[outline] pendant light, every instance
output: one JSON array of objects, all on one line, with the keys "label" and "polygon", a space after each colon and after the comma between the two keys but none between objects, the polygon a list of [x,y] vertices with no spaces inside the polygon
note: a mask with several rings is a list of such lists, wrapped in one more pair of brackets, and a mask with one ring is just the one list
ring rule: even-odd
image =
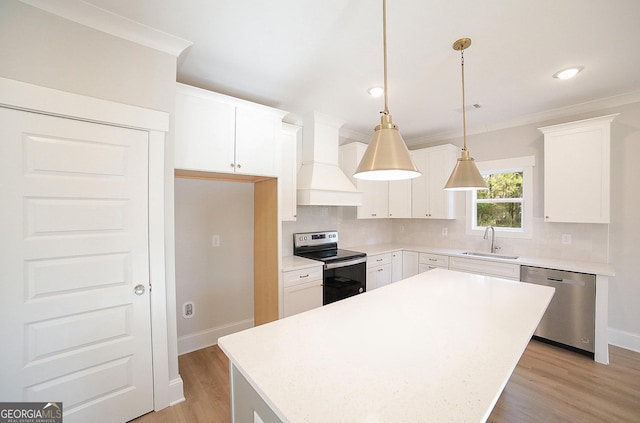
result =
[{"label": "pendant light", "polygon": [[462,103],[463,125],[463,147],[460,158],[458,158],[455,167],[444,188],[446,190],[454,190],[463,191],[488,189],[486,183],[475,164],[474,160],[469,154],[466,144],[466,117],[465,94],[464,71],[464,50],[471,45],[471,38],[463,38],[454,42],[453,49],[461,52],[462,88]]},{"label": "pendant light", "polygon": [[398,130],[397,125],[393,124],[392,117],[389,113],[388,106],[387,81],[387,52],[386,29],[386,0],[383,0],[383,40],[384,62],[384,109],[381,113],[381,124],[375,127],[375,131],[372,139],[369,143],[356,171],[353,176],[358,179],[373,180],[398,180],[415,178],[421,175],[412,160],[409,152],[403,139]]}]

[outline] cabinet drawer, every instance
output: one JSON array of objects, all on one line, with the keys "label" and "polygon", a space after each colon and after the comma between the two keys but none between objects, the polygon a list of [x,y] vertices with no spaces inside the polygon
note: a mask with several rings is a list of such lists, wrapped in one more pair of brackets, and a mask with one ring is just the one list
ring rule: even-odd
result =
[{"label": "cabinet drawer", "polygon": [[493,261],[486,260],[455,257],[450,257],[450,262],[449,269],[484,275],[500,277],[519,281],[520,277],[520,265],[516,264]]},{"label": "cabinet drawer", "polygon": [[449,268],[449,257],[447,256],[435,254],[427,253],[420,253],[419,258],[419,264],[428,266],[430,268],[436,267],[445,268]]},{"label": "cabinet drawer", "polygon": [[322,266],[318,266],[297,270],[284,272],[284,286],[287,287],[309,282],[316,280],[322,280],[323,276],[323,271]]},{"label": "cabinet drawer", "polygon": [[381,254],[371,255],[367,256],[367,268],[369,268],[391,263],[392,261],[392,253],[383,253],[385,254]]}]

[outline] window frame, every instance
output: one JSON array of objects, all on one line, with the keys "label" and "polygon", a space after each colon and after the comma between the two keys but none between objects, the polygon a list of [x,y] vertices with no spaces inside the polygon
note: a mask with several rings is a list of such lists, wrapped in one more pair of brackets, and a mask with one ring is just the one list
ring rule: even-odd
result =
[{"label": "window frame", "polygon": [[[523,172],[522,217],[522,229],[512,228],[505,228],[495,227],[496,235],[507,238],[517,238],[532,239],[533,235],[533,187],[534,181],[533,168],[535,165],[535,156],[526,156],[513,158],[479,162],[476,163],[479,170],[483,176],[493,173]],[[483,236],[486,226],[477,226],[477,213],[476,202],[477,196],[475,191],[467,191],[466,202],[466,231],[467,235],[476,235]]]}]

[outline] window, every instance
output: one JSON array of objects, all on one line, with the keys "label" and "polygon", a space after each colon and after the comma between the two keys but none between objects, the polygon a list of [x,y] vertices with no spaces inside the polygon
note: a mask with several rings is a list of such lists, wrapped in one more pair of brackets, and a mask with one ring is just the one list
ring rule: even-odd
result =
[{"label": "window", "polygon": [[490,190],[472,191],[468,193],[467,202],[467,233],[481,235],[487,226],[491,225],[503,237],[532,238],[532,191],[533,167],[536,160],[533,156],[510,159],[482,162],[478,162],[478,167]]}]

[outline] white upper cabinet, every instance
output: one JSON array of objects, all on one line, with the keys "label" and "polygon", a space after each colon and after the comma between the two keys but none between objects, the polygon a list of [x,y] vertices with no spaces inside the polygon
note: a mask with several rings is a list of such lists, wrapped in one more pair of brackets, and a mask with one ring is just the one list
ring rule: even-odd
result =
[{"label": "white upper cabinet", "polygon": [[411,218],[412,216],[411,204],[412,198],[412,184],[411,180],[399,180],[397,181],[389,181],[388,199],[389,217],[394,218]]},{"label": "white upper cabinet", "polygon": [[420,177],[412,179],[412,218],[450,219],[455,219],[454,195],[453,191],[445,191],[444,187],[455,165],[459,148],[449,144],[410,151],[417,167],[423,173]]},{"label": "white upper cabinet", "polygon": [[280,139],[282,127],[282,118],[286,112],[201,89],[177,83],[176,95],[174,133],[175,151],[174,167],[178,169],[213,172],[235,173],[251,175],[278,176],[280,172]]},{"label": "white upper cabinet", "polygon": [[544,212],[545,222],[602,223],[609,223],[610,219],[610,124],[618,114],[540,128],[544,135]]},{"label": "white upper cabinet", "polygon": [[349,178],[359,191],[363,192],[363,205],[357,207],[357,218],[361,219],[368,218],[389,218],[389,183],[386,181],[374,181],[357,179],[352,176],[365,152],[368,145],[359,142],[355,142],[340,146],[340,167]]},{"label": "white upper cabinet", "polygon": [[281,150],[281,174],[278,180],[280,197],[279,203],[280,207],[280,220],[287,221],[295,221],[297,214],[297,200],[296,195],[297,185],[296,180],[298,168],[297,151],[297,147],[301,131],[301,127],[283,122],[282,127]]}]

